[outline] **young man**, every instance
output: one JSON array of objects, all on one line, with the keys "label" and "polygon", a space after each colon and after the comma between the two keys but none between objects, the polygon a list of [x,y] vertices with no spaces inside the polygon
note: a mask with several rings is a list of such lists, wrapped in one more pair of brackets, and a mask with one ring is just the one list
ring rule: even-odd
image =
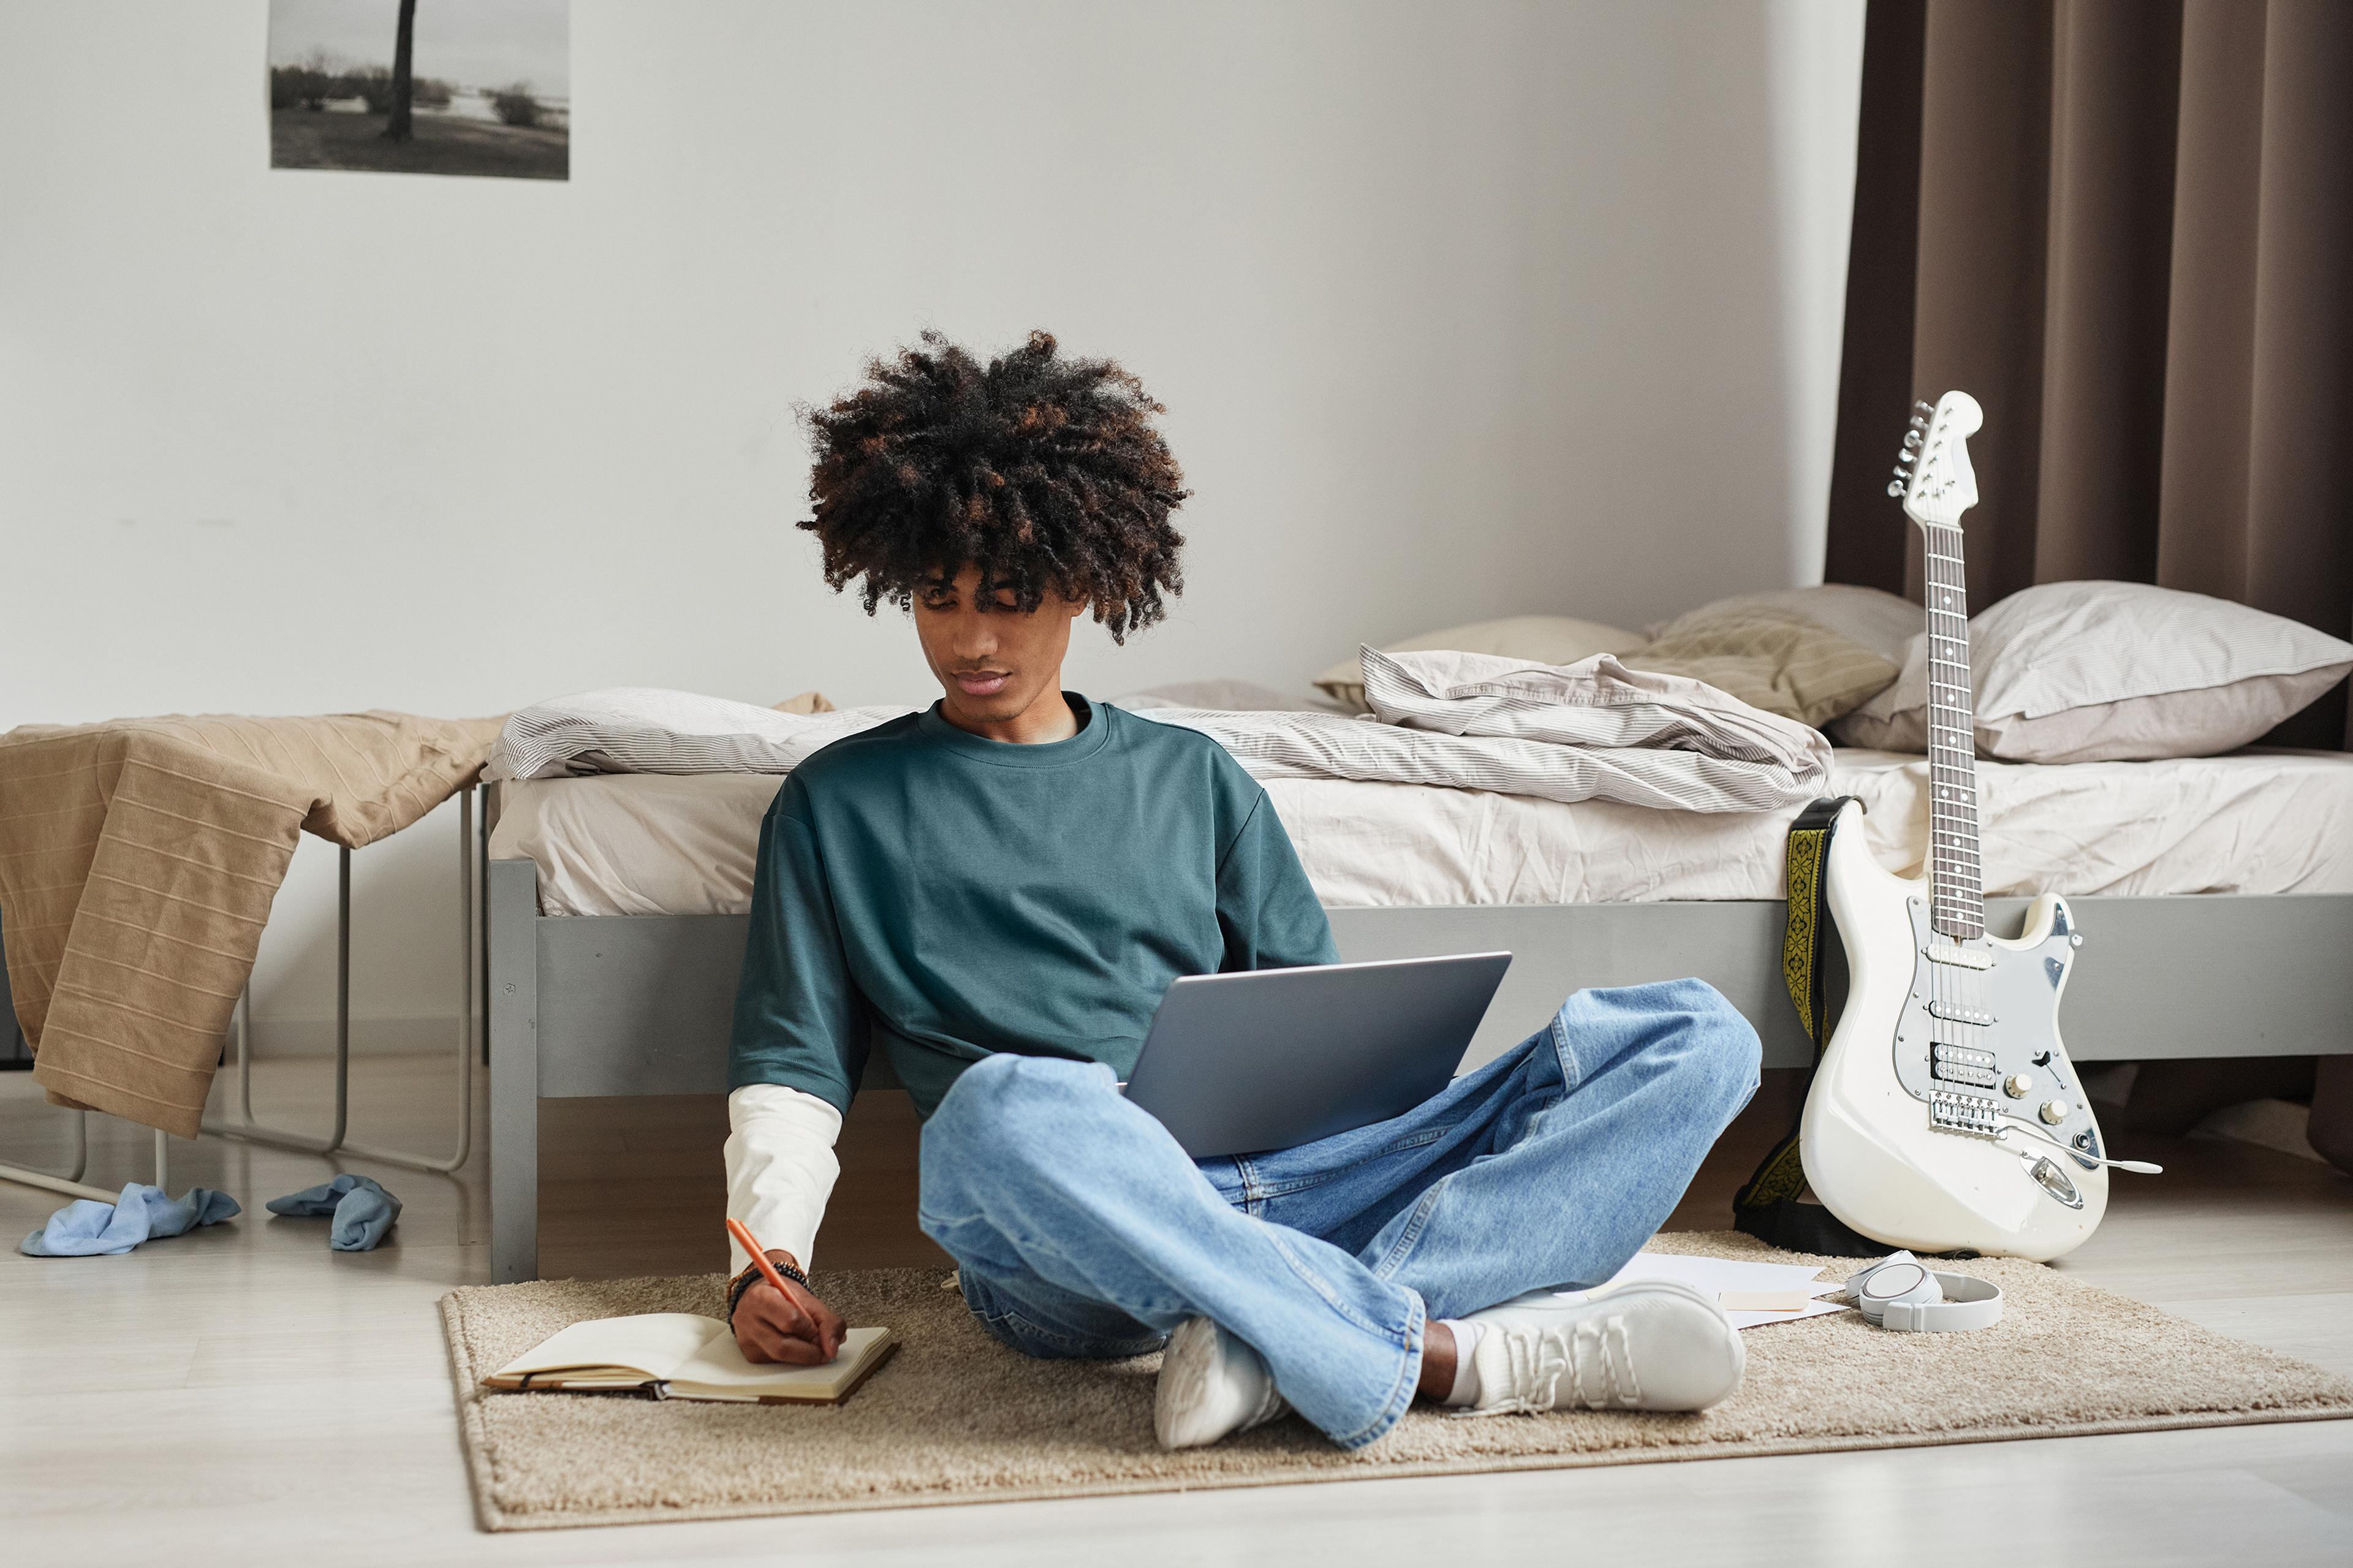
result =
[{"label": "young man", "polygon": [[751,1360],[808,1363],[831,1357],[843,1329],[800,1274],[838,1170],[830,1150],[871,1048],[881,1048],[923,1119],[919,1222],[958,1261],[961,1293],[987,1332],[1034,1357],[1129,1357],[1166,1347],[1155,1420],[1164,1446],[1207,1444],[1293,1408],[1345,1447],[1378,1439],[1419,1394],[1474,1412],[1704,1408],[1738,1385],[1740,1342],[1715,1304],[1680,1286],[1633,1286],[1573,1305],[1542,1291],[1609,1279],[1663,1222],[1712,1142],[1757,1086],[1757,1037],[1715,992],[1696,980],[1571,996],[1551,1026],[1402,1118],[1288,1151],[1196,1162],[1118,1090],[1168,983],[1187,973],[1336,962],[1327,921],[1264,791],[1212,740],[1063,691],[1059,676],[1074,617],[1088,612],[1117,639],[1156,620],[1180,582],[1171,514],[1187,495],[1140,383],[1107,362],[1067,359],[1043,333],[987,366],[935,336],[871,368],[867,384],[815,414],[814,518],[829,584],[909,606],[941,700],[824,749],[789,775],[764,825],[731,1056],[729,1200],[787,1276],[780,1293],[739,1257],[730,1296],[733,1330]]}]

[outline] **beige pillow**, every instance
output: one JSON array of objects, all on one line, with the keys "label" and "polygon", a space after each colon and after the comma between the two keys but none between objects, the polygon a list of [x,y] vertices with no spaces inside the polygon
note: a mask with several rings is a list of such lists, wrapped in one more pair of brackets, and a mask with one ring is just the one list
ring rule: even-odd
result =
[{"label": "beige pillow", "polygon": [[[1567,616],[1530,615],[1493,620],[1424,634],[1382,647],[1388,652],[1444,650],[1497,655],[1552,665],[1570,665],[1602,652],[1618,653],[1643,643],[1641,634],[1608,625]],[[1358,658],[1352,656],[1314,677],[1314,687],[1350,711],[1368,711]]]},{"label": "beige pillow", "polygon": [[1233,679],[1215,679],[1207,680],[1165,684],[1110,698],[1112,703],[1133,711],[1164,709],[1195,709],[1222,711],[1301,711],[1331,712],[1331,706],[1308,698],[1293,696],[1257,683]]},{"label": "beige pillow", "polygon": [[[1981,753],[2011,761],[2052,763],[2216,755],[2246,745],[2327,691],[2353,668],[2353,645],[2285,618],[2221,599],[2147,584],[2093,581],[2041,584],[2008,596],[1971,620],[1970,645],[1976,741]],[[1846,744],[1914,752],[1926,750],[1926,636],[1915,637],[1896,683],[1840,723],[1839,737]]]},{"label": "beige pillow", "polygon": [[1666,624],[1653,640],[1619,657],[1626,667],[1700,679],[1760,710],[1819,728],[1849,712],[1896,679],[1898,668],[1892,660],[1795,611],[1750,601],[1719,601]]},{"label": "beige pillow", "polygon": [[1654,638],[1668,635],[1672,628],[1734,608],[1761,607],[1793,612],[1827,629],[1876,652],[1900,668],[1910,639],[1923,631],[1926,615],[1922,605],[1884,590],[1851,584],[1826,584],[1807,587],[1744,594],[1715,601],[1672,621],[1651,626],[1648,634]]}]

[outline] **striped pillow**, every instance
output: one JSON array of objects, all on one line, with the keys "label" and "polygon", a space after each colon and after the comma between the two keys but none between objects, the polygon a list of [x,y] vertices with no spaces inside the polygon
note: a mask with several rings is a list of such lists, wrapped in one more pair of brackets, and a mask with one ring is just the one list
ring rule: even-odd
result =
[{"label": "striped pillow", "polygon": [[1924,614],[1922,605],[1884,590],[1847,584],[1826,583],[1805,587],[1746,593],[1713,601],[1673,620],[1649,626],[1646,635],[1653,638],[1665,635],[1671,626],[1736,608],[1767,608],[1790,612],[1877,653],[1900,668],[1910,639],[1923,628]]},{"label": "striped pillow", "polygon": [[1704,606],[1667,624],[1653,640],[1619,657],[1628,668],[1685,676],[1707,683],[1758,709],[1819,728],[1854,710],[1897,679],[1898,667],[1882,655],[1789,609],[1750,603],[1726,603]]}]

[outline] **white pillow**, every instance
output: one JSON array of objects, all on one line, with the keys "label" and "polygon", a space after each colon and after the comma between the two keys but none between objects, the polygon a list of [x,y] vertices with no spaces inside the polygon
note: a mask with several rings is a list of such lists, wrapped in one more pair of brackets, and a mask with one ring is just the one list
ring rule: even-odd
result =
[{"label": "white pillow", "polygon": [[1925,629],[1925,607],[1903,596],[1874,588],[1840,584],[1825,584],[1813,586],[1740,595],[1715,601],[1648,629],[1652,639],[1670,635],[1671,629],[1734,608],[1758,607],[1787,610],[1881,655],[1892,665],[1901,666],[1910,640]]},{"label": "white pillow", "polygon": [[486,768],[491,778],[519,779],[607,773],[784,773],[826,744],[911,710],[904,708],[868,707],[802,715],[699,694],[659,689],[609,689],[545,700],[511,714]]},{"label": "white pillow", "polygon": [[[2353,645],[2284,617],[2221,599],[2140,584],[2093,581],[2042,584],[2010,595],[1971,620],[1970,647],[1977,745],[1987,755],[2013,761],[2055,763],[2214,755],[2246,745],[2327,691],[2353,668]],[[1841,743],[1897,752],[1926,750],[1926,633],[1914,637],[1896,682],[1835,726]]]},{"label": "white pillow", "polygon": [[[1441,650],[1488,654],[1553,666],[1573,665],[1599,653],[1619,653],[1637,647],[1646,639],[1640,634],[1612,626],[1561,616],[1528,615],[1471,624],[1420,635],[1381,646],[1384,652]],[[1319,674],[1312,684],[1349,711],[1368,711],[1359,659],[1354,655]]]}]

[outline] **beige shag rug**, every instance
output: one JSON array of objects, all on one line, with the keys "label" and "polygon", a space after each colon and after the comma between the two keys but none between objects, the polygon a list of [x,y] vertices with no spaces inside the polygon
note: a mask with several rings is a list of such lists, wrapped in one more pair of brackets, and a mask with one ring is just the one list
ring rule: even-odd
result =
[{"label": "beige shag rug", "polygon": [[[477,1380],[562,1327],[586,1318],[653,1311],[722,1312],[720,1276],[464,1288],[442,1300],[463,1435],[483,1526],[518,1530],[1892,1447],[2353,1416],[2353,1383],[2030,1263],[1989,1258],[1957,1267],[1997,1281],[2009,1298],[2003,1322],[1985,1331],[1914,1335],[1874,1329],[1849,1312],[1746,1331],[1746,1382],[1734,1399],[1698,1415],[1583,1413],[1461,1420],[1418,1405],[1387,1438],[1356,1453],[1341,1453],[1294,1416],[1207,1449],[1165,1454],[1153,1440],[1151,1411],[1157,1355],[1114,1363],[1032,1362],[987,1338],[937,1270],[880,1270],[820,1276],[819,1291],[851,1324],[885,1323],[904,1341],[901,1351],[841,1407],[750,1406],[592,1395],[485,1393]],[[1795,1261],[1735,1232],[1662,1235],[1653,1250]],[[1853,1260],[1805,1258],[1841,1278]]]}]

